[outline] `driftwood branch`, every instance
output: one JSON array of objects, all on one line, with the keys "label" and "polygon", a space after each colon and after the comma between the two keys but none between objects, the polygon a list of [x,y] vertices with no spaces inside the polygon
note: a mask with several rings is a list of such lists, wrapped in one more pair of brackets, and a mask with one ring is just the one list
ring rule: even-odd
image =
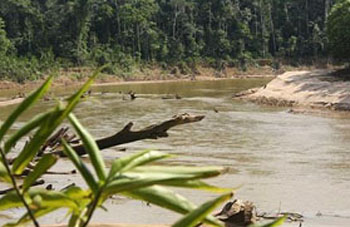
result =
[{"label": "driftwood branch", "polygon": [[[151,125],[143,129],[135,131],[132,131],[133,123],[131,122],[126,125],[122,130],[112,136],[96,140],[96,142],[100,150],[119,145],[137,141],[147,139],[156,139],[165,137],[169,137],[167,131],[171,128],[180,125],[190,123],[198,122],[202,120],[206,116],[200,115],[192,115],[185,113],[186,114],[176,115],[170,119],[161,123]],[[77,145],[72,147],[77,153],[79,156],[87,154],[83,145]],[[55,153],[63,157],[66,155],[62,151],[56,151]]]}]

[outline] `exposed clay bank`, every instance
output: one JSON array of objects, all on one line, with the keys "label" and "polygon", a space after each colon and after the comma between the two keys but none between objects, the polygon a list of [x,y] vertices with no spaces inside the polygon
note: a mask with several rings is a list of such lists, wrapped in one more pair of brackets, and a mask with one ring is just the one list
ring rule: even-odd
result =
[{"label": "exposed clay bank", "polygon": [[298,71],[288,72],[278,76],[265,86],[257,89],[252,89],[235,95],[236,98],[243,98],[257,103],[266,104],[277,106],[289,106],[307,108],[311,108],[346,111],[350,111],[350,81],[337,80],[334,76],[331,75],[329,70],[316,70],[314,71]]}]

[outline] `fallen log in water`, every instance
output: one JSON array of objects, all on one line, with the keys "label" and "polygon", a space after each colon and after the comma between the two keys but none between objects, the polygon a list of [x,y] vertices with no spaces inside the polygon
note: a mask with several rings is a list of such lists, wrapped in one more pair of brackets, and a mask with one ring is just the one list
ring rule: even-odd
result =
[{"label": "fallen log in water", "polygon": [[[131,122],[127,124],[124,128],[112,136],[103,138],[95,141],[99,148],[101,150],[115,146],[128,143],[146,139],[156,139],[165,137],[169,137],[167,132],[169,129],[179,125],[191,123],[198,122],[206,117],[203,115],[192,115],[185,113],[183,114],[175,115],[170,119],[163,122],[157,124],[153,124],[140,130],[134,131],[131,130],[134,124]],[[86,154],[83,144],[74,145],[81,141],[74,139],[77,137],[74,135],[68,135],[68,127],[65,127],[58,130],[54,135],[50,137],[47,141],[42,147],[38,153],[38,160],[45,153],[52,153],[61,157],[66,157],[65,153],[61,150],[58,150],[61,143],[61,139],[65,138],[64,139],[71,144],[72,148],[76,151],[79,156],[82,156]],[[68,172],[48,172],[45,174],[56,174],[61,175],[74,174],[76,171],[70,171]],[[32,163],[23,173],[21,176],[27,176],[31,171],[34,167]],[[16,158],[7,160],[12,165]]]},{"label": "fallen log in water", "polygon": [[[154,124],[137,131],[132,131],[133,123],[131,122],[126,125],[122,130],[112,136],[96,140],[96,142],[100,150],[101,150],[115,146],[128,143],[146,139],[156,139],[165,137],[169,137],[167,131],[171,128],[179,125],[197,122],[201,121],[206,116],[200,115],[192,115],[185,113],[184,114],[176,115],[172,118],[168,120],[158,124]],[[81,143],[80,145],[73,146],[73,148],[79,156],[87,154],[84,147]],[[55,151],[54,153],[62,157],[66,157],[63,151]]]}]

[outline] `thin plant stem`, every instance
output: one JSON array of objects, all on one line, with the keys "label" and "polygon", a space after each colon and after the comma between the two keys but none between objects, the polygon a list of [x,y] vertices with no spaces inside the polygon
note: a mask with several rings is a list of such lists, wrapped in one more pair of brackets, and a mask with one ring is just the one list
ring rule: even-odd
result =
[{"label": "thin plant stem", "polygon": [[18,196],[21,200],[23,204],[27,210],[28,214],[30,217],[35,227],[40,227],[40,226],[32,212],[27,202],[26,202],[24,197],[20,191],[14,176],[11,172],[6,156],[3,150],[0,147],[0,153],[3,160],[3,163],[6,169],[6,170],[10,177],[13,187],[16,192]]},{"label": "thin plant stem", "polygon": [[[97,208],[98,202],[100,198],[105,187],[104,186],[100,188],[96,194],[96,195],[92,203],[90,208],[88,209],[87,214],[87,219],[85,223],[83,223],[82,227],[86,227],[90,221],[96,208]],[[105,184],[106,186],[106,183]]]}]

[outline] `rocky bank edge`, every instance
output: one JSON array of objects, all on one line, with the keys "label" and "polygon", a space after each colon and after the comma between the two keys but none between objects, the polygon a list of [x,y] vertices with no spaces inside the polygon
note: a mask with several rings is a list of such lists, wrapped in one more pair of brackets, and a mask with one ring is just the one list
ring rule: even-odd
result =
[{"label": "rocky bank edge", "polygon": [[278,106],[283,106],[307,108],[317,108],[342,111],[350,111],[350,81],[346,81],[338,79],[332,75],[330,70],[315,70],[311,71],[291,71],[278,76],[266,85],[264,87],[251,89],[234,95],[233,97],[236,98],[248,100],[257,103]]}]

